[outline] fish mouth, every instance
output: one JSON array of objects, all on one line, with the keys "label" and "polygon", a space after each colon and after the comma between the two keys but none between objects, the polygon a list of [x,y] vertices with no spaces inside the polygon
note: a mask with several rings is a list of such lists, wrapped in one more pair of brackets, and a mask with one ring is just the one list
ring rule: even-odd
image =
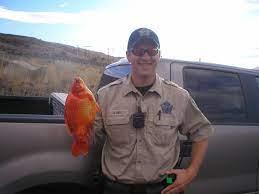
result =
[{"label": "fish mouth", "polygon": [[75,84],[75,91],[80,92],[84,90],[84,88],[81,84],[77,84],[76,86]]}]

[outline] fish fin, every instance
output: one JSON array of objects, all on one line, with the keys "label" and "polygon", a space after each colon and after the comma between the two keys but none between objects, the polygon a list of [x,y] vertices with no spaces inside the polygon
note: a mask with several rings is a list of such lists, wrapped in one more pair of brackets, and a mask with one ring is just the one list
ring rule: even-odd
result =
[{"label": "fish fin", "polygon": [[99,112],[101,111],[100,106],[99,107],[98,103],[96,103],[96,111]]},{"label": "fish fin", "polygon": [[97,105],[97,111],[100,112],[101,110],[99,105],[97,103],[96,107]]},{"label": "fish fin", "polygon": [[89,90],[90,91],[86,93],[85,97],[91,102],[95,100],[92,94],[93,93],[88,93],[91,91]]},{"label": "fish fin", "polygon": [[67,106],[70,106],[68,105],[69,103],[68,104],[69,99],[67,99],[71,96],[68,96],[66,100],[66,103],[64,107],[64,117],[65,123],[67,127],[69,134],[72,134],[74,130],[70,122],[71,118],[71,112],[69,112],[69,108],[70,109],[72,108]]}]

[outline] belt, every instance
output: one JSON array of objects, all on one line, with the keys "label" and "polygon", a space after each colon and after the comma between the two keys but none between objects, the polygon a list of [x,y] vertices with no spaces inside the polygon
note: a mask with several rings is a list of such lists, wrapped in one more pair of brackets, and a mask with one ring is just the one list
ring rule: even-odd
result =
[{"label": "belt", "polygon": [[165,188],[165,184],[162,182],[156,183],[138,184],[128,184],[122,183],[108,179],[109,178],[105,177],[105,182],[104,184],[105,190],[109,190],[111,194],[112,193],[117,194],[115,193],[124,194],[141,193],[146,193],[149,191],[157,191],[157,193],[159,193]]}]

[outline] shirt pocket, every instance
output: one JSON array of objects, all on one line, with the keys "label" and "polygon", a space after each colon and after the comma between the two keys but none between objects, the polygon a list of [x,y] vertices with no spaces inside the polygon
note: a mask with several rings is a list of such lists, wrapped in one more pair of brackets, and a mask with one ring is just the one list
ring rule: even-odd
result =
[{"label": "shirt pocket", "polygon": [[177,138],[178,133],[177,130],[177,120],[173,114],[161,113],[161,115],[159,116],[155,116],[154,119],[150,124],[151,125],[148,131],[148,133],[152,141],[155,145],[162,146],[166,146],[172,144],[174,144]]},{"label": "shirt pocket", "polygon": [[108,116],[106,122],[106,128],[107,134],[111,144],[115,146],[119,146],[125,144],[129,144],[130,134],[131,127],[130,126],[130,119],[128,115],[126,117],[126,115],[124,116]]}]

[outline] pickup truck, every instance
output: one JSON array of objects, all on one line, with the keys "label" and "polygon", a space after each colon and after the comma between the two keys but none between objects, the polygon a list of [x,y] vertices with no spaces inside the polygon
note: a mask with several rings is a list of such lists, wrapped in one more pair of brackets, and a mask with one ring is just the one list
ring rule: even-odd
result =
[{"label": "pickup truck", "polygon": [[87,158],[83,156],[77,157],[72,156],[71,151],[72,140],[67,131],[64,121],[63,113],[64,109],[64,105],[67,94],[63,93],[53,93],[48,97],[32,97],[10,96],[0,96],[0,148],[1,152],[0,159],[0,193],[14,194],[15,193],[23,194],[38,193],[45,193],[45,194],[66,192],[75,193],[90,193],[88,185],[90,185],[92,176],[87,176],[95,172],[90,172],[96,161],[88,159],[95,153],[90,152]]},{"label": "pickup truck", "polygon": [[[215,64],[164,59],[161,59],[156,72],[166,79],[171,80],[188,90],[193,97],[199,107],[212,123],[215,129],[215,134],[209,139],[209,148],[201,170],[197,178],[184,193],[187,194],[195,194],[199,193],[206,194],[241,193],[246,194],[259,193],[259,102],[259,72],[245,69]],[[95,181],[93,176],[99,164],[97,157],[101,150],[101,144],[99,149],[91,150],[87,156],[73,157],[71,153],[72,140],[69,136],[64,122],[63,113],[64,105],[67,94],[63,93],[53,93],[48,97],[0,97],[0,148],[1,152],[0,159],[0,193],[13,194],[45,194],[66,192],[77,193],[92,193],[91,188]],[[129,74],[130,65],[125,58],[117,62],[106,66],[99,84],[100,87]],[[188,165],[190,153],[186,152],[181,164],[183,168]],[[186,137],[180,137],[185,143]]]}]

